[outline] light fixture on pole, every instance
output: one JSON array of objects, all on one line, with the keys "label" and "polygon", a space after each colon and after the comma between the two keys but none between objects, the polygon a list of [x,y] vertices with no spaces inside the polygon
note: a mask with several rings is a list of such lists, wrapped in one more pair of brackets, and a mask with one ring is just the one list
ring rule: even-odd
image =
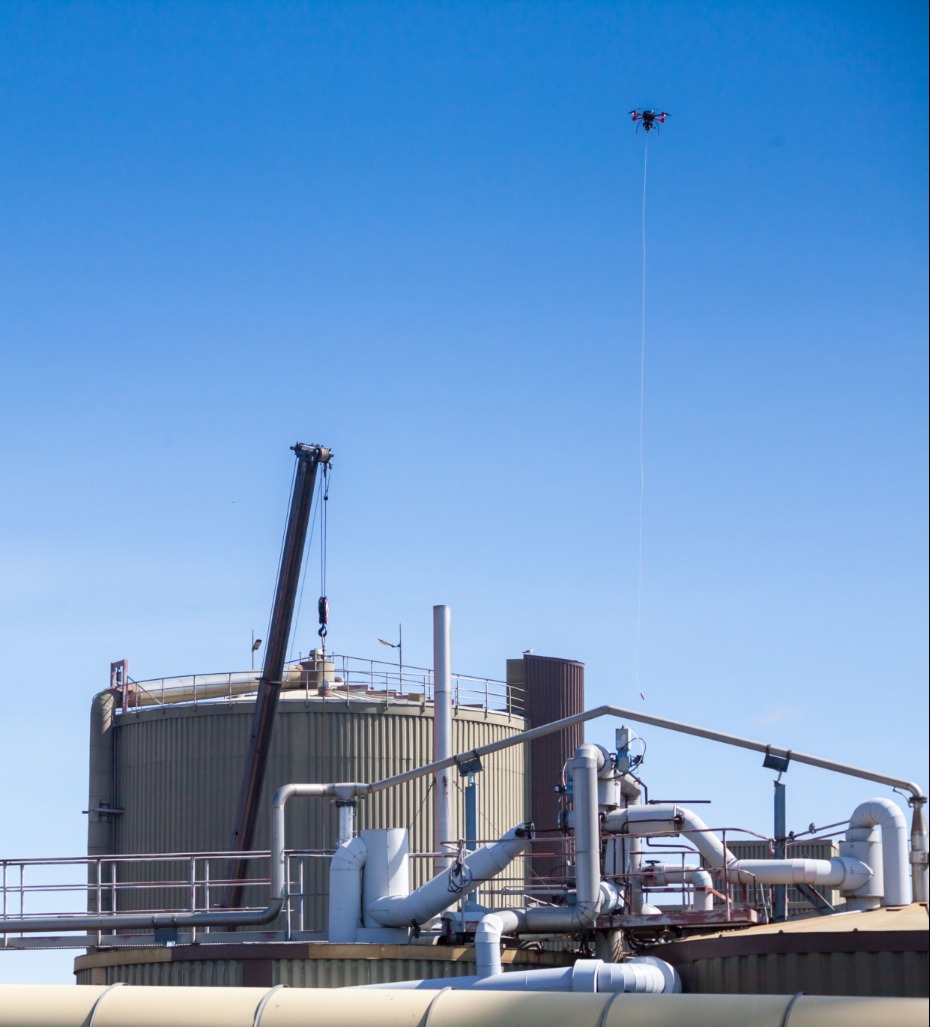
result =
[{"label": "light fixture on pole", "polygon": [[398,687],[402,687],[402,670],[403,666],[402,651],[402,625],[398,624],[398,641],[395,643],[380,637],[377,639],[379,643],[390,648],[398,650]]}]

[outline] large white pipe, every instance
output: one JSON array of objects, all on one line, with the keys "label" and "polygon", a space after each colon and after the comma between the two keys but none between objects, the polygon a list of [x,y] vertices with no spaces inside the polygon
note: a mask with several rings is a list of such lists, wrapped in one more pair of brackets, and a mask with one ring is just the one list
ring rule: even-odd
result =
[{"label": "large white pipe", "polygon": [[506,833],[499,841],[470,852],[463,860],[464,875],[457,891],[450,891],[449,871],[443,871],[409,895],[384,895],[365,905],[364,916],[366,923],[370,920],[384,927],[409,927],[412,923],[421,924],[425,923],[505,868],[525,850],[530,838],[530,830],[524,825],[519,825]]},{"label": "large white pipe", "polygon": [[576,906],[582,903],[592,907],[595,918],[599,907],[600,863],[600,839],[598,809],[598,791],[597,776],[604,759],[603,751],[593,745],[582,745],[576,751],[573,763],[574,795],[573,804],[575,808],[574,829],[576,873]]},{"label": "large white pipe", "polygon": [[877,862],[872,834],[875,827],[881,830],[882,906],[895,906],[907,904],[911,901],[911,891],[908,868],[908,844],[906,820],[901,810],[893,801],[882,798],[875,798],[862,803],[854,810],[849,822],[845,842],[841,844],[841,853],[861,860],[870,864]]},{"label": "large white pipe", "polygon": [[537,932],[559,932],[576,933],[593,927],[599,914],[611,910],[619,900],[619,894],[614,886],[600,879],[600,843],[597,775],[602,756],[595,745],[583,744],[576,750],[573,763],[574,796],[573,800],[576,872],[575,902],[572,906],[554,908],[538,907],[516,912],[526,920],[520,931]]},{"label": "large white pipe", "polygon": [[362,837],[356,837],[337,848],[331,861],[329,879],[330,886],[329,905],[328,940],[334,943],[356,942],[358,929],[362,926],[362,872],[367,858],[367,847]]},{"label": "large white pipe", "polygon": [[309,1027],[383,1027],[387,1022],[399,1027],[460,1027],[464,1024],[498,1027],[531,1024],[535,1027],[618,1027],[649,1023],[653,1027],[678,1027],[683,1024],[729,1027],[789,1027],[816,1024],[820,1027],[864,1027],[881,1023],[902,1027],[927,1027],[927,999],[789,995],[674,994],[652,995],[514,993],[449,989],[439,992],[410,990],[370,991],[362,989],[145,986],[82,986],[66,985],[0,985],[0,1027],[110,1027],[164,1027]]},{"label": "large white pipe", "polygon": [[486,914],[479,922],[474,940],[476,967],[479,978],[495,976],[503,973],[501,958],[501,942],[504,935],[516,934],[526,929],[525,910],[502,910]]},{"label": "large white pipe", "polygon": [[828,860],[801,858],[779,860],[757,860],[749,859],[733,861],[727,869],[727,875],[730,882],[745,884],[757,883],[771,885],[788,885],[807,884],[840,889],[843,894],[852,892],[866,884],[873,876],[872,869],[861,861],[844,857],[835,857]]},{"label": "large white pipe", "polygon": [[674,966],[654,957],[642,956],[620,963],[607,963],[601,960],[578,960],[570,967],[508,972],[484,977],[479,975],[473,976],[425,979],[385,984],[360,986],[359,990],[439,990],[449,987],[464,990],[489,991],[645,993],[653,994],[681,992],[681,981]]},{"label": "large white pipe", "polygon": [[[452,719],[451,609],[445,605],[435,605],[433,609],[434,688],[434,737],[433,756],[434,762],[445,761],[453,756]],[[451,769],[446,767],[436,773],[434,778],[435,788],[435,851],[448,853],[436,859],[436,871],[448,869],[454,859],[449,852],[450,839],[454,836],[451,811]]]},{"label": "large white pipe", "polygon": [[736,859],[697,814],[676,804],[661,804],[633,806],[609,813],[605,819],[604,828],[606,832],[637,837],[686,836],[709,864],[715,867],[725,867]]}]

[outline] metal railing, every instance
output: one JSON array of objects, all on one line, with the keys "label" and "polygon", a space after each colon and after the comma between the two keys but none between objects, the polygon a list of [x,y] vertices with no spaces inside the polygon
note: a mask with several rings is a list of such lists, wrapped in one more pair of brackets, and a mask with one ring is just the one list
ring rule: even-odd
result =
[{"label": "metal railing", "polygon": [[[162,930],[121,929],[115,918],[112,931],[104,926],[88,935],[40,938],[17,933],[16,921],[39,915],[61,919],[60,931],[67,931],[66,922],[89,913],[105,917],[129,913],[149,915],[201,913],[217,909],[230,882],[228,872],[234,853],[227,851],[90,856],[0,859],[0,948],[113,946],[143,946],[178,940],[207,942],[228,939],[227,929],[208,926],[187,926],[171,937]],[[285,849],[284,900],[281,914],[260,933],[265,940],[325,940],[330,864],[334,849]],[[546,856],[552,840],[537,838],[510,871],[480,885],[481,901],[492,906],[560,905],[570,901],[574,883],[571,871],[559,879],[538,876],[532,869],[535,859]],[[693,908],[694,890],[688,883],[650,887],[648,859],[638,871],[605,875],[629,899],[635,887],[644,894],[666,895],[682,910]],[[250,873],[241,883],[248,889],[243,910],[261,908],[270,893],[269,850],[256,850],[244,854]],[[658,856],[666,863],[701,861],[698,852],[687,846],[661,843],[644,846],[642,855]],[[736,888],[727,882],[723,868],[708,868],[714,880],[715,907],[728,917],[737,905]],[[431,861],[437,853],[411,853],[411,878],[425,880],[432,875]],[[743,894],[743,902],[767,912],[765,896]],[[731,829],[726,833],[754,833]],[[417,873],[416,864],[426,865]]]},{"label": "metal railing", "polygon": [[[0,860],[0,949],[82,947],[138,947],[175,941],[207,943],[229,939],[227,929],[207,926],[181,928],[175,935],[163,930],[121,929],[115,919],[113,931],[103,927],[88,934],[56,934],[43,937],[16,932],[17,921],[36,915],[59,918],[61,932],[68,932],[67,922],[91,913],[105,917],[126,914],[199,913],[217,909],[230,882],[227,873],[232,859],[243,854],[224,851],[89,857],[23,858]],[[325,940],[328,897],[328,872],[333,850],[297,850],[285,850],[285,899],[281,914],[260,933],[266,941]],[[255,850],[244,854],[250,865],[250,876],[241,882],[247,888],[245,909],[261,908],[267,899],[271,883],[268,875],[269,851]],[[482,896],[525,894],[519,870],[482,885]],[[427,863],[419,874],[412,868],[411,878],[432,876],[431,862],[439,853],[411,853],[412,863]]]},{"label": "metal railing", "polygon": [[[282,695],[291,698],[302,696],[308,699],[322,696],[330,700],[341,700],[348,705],[364,700],[393,704],[432,704],[434,697],[433,669],[335,654],[312,655],[286,664]],[[186,675],[137,681],[127,677],[124,686],[123,713],[148,706],[215,704],[246,699],[257,692],[261,672],[257,670]],[[460,674],[452,674],[452,700],[455,707],[524,716],[525,708],[523,688],[499,680]]]},{"label": "metal railing", "polygon": [[[16,922],[37,915],[59,917],[66,932],[68,919],[77,920],[89,913],[106,917],[129,912],[147,914],[208,912],[217,908],[229,883],[228,870],[233,856],[242,856],[250,862],[250,876],[242,882],[253,891],[255,905],[244,905],[243,909],[261,908],[267,900],[270,887],[268,850],[244,853],[225,852],[169,853],[90,857],[25,858],[0,859],[0,947],[17,948]],[[320,850],[287,850],[288,914],[275,933],[288,937],[298,917],[304,917],[308,894],[290,884],[304,881],[307,860],[330,860],[333,852]],[[93,944],[135,943],[152,944],[152,932],[127,931],[117,936],[104,928],[95,932]],[[210,926],[190,927],[191,940],[211,932]],[[74,946],[85,947],[88,937],[71,939]],[[62,939],[56,937],[56,946],[63,945]]]}]

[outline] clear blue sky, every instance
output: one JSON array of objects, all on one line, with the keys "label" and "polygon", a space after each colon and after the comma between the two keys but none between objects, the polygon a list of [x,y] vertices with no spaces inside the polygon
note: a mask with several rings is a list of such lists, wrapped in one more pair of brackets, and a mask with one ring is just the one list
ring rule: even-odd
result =
[{"label": "clear blue sky", "polygon": [[[627,705],[927,782],[927,15],[924,3],[798,3],[6,3],[0,6],[0,339],[2,354],[0,554],[5,645],[0,743],[6,768],[0,856],[79,854],[84,849],[88,706],[114,659],[127,658],[134,678],[248,667],[251,631],[265,632],[297,440],[324,443],[336,451],[330,505],[331,647],[373,658],[402,621],[407,661],[429,664],[432,604],[452,605],[456,670],[502,678],[505,660],[529,648],[586,662],[588,702]],[[709,822],[770,830],[771,777],[757,759],[651,732],[645,777],[669,797],[712,797]],[[643,133],[635,134],[626,111],[644,105],[671,111],[667,126],[649,138],[640,679],[635,674],[639,492]],[[789,828],[839,820],[882,788],[793,767],[787,776]],[[0,955],[0,981],[68,980],[72,955]],[[296,646],[306,651],[316,639],[312,603],[305,602]],[[316,555],[305,594],[317,596]],[[609,743],[613,724],[588,734]]]}]

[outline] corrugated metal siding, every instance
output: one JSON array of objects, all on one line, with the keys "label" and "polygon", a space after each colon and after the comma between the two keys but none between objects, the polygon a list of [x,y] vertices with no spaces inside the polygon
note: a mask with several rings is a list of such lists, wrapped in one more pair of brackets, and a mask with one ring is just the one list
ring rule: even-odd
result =
[{"label": "corrugated metal siding", "polygon": [[[706,960],[677,966],[687,993],[774,994],[811,994],[904,997],[927,997],[927,954],[915,953],[856,953],[753,955]],[[417,959],[319,959],[279,959],[271,962],[271,984],[283,984],[294,987],[340,987],[444,976],[465,976],[476,972],[473,962],[440,962]],[[103,967],[104,978],[87,967],[76,972],[77,984],[101,983],[158,986],[242,986],[243,962],[236,960],[206,960],[120,964]]]},{"label": "corrugated metal siding", "polygon": [[204,960],[196,962],[163,962],[148,964],[141,963],[107,968],[107,984],[120,982],[132,985],[163,986],[242,986],[242,964],[235,960]]},{"label": "corrugated metal siding", "polygon": [[[354,945],[290,943],[274,944],[261,943],[235,948],[246,956],[227,958],[232,945],[218,945],[212,959],[209,946],[183,947],[172,949],[141,949],[130,952],[101,951],[77,958],[76,977],[78,984],[113,984],[118,982],[154,985],[250,986],[268,987],[279,984],[295,987],[341,987],[419,979],[467,976],[475,973],[474,949],[461,947]],[[509,949],[502,954],[505,971],[572,965],[575,953],[550,953]]]},{"label": "corrugated metal siding", "polygon": [[927,997],[928,961],[926,952],[859,952],[753,954],[706,959],[677,965],[685,991],[702,993],[793,994],[802,991],[807,994],[900,997]]},{"label": "corrugated metal siding", "polygon": [[[253,710],[252,702],[149,708],[118,717],[115,722],[115,802],[124,811],[114,826],[115,854],[215,851],[229,846]],[[259,821],[263,831],[257,844],[267,847],[270,798],[278,787],[289,782],[361,781],[371,783],[432,761],[432,707],[355,703],[316,699],[282,700],[279,706]],[[524,818],[524,751],[518,746],[488,756],[479,779],[479,827],[484,838],[496,838]],[[429,851],[432,846],[432,808],[429,779],[420,779],[359,801],[358,828],[409,826],[412,851]],[[335,847],[338,815],[330,800],[296,799],[288,806],[288,847],[322,849]],[[523,718],[460,708],[453,715],[453,740],[460,752],[510,736],[526,728]],[[173,888],[168,892],[123,893],[119,908],[136,909],[162,905],[188,907],[189,894]],[[136,864],[123,870],[123,878],[143,881],[180,879],[165,871]],[[308,866],[308,886],[325,894],[328,864],[321,860]],[[433,875],[429,861],[412,862],[414,886]],[[320,903],[308,911],[304,930],[323,928]],[[464,821],[461,787],[456,787],[453,809],[456,824]],[[250,904],[263,904],[268,897],[265,888],[254,888],[246,896]]]},{"label": "corrugated metal siding", "polygon": [[800,991],[811,994],[890,997],[926,997],[928,993],[927,905],[914,903],[907,906],[853,913],[845,915],[798,919],[657,946],[651,953],[676,965],[687,991],[774,994],[795,994]]},{"label": "corrugated metal siding", "polygon": [[273,983],[296,987],[322,987],[331,988],[443,977],[467,976],[475,973],[475,962],[439,962],[414,958],[350,959],[332,959],[323,958],[314,960],[289,959],[275,960],[273,964]]}]

